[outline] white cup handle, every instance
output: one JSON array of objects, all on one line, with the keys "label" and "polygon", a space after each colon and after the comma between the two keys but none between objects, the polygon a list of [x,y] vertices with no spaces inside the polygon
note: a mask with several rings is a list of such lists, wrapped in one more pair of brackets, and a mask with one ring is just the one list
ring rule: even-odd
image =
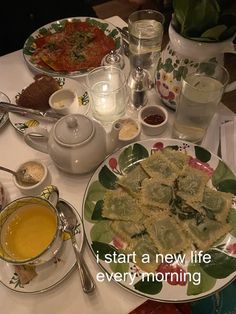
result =
[{"label": "white cup handle", "polygon": [[[44,153],[48,153],[48,142],[49,134],[47,130],[41,127],[31,127],[27,129],[26,128],[24,135],[24,139],[27,144],[33,148]],[[33,136],[34,134],[34,138]]]}]

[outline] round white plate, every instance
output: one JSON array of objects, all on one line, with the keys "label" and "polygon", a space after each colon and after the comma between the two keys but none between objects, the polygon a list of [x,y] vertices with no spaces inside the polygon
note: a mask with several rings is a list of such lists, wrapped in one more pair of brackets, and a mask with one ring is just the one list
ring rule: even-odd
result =
[{"label": "round white plate", "polygon": [[[193,272],[202,272],[200,285],[194,286],[192,282],[187,280],[185,281],[174,282],[149,280],[142,277],[145,272],[132,262],[117,264],[104,262],[104,257],[106,253],[114,254],[114,252],[122,253],[122,249],[125,244],[120,238],[115,235],[110,226],[110,220],[102,218],[102,207],[105,191],[115,189],[117,179],[125,174],[125,169],[143,159],[151,155],[153,151],[161,149],[168,146],[175,150],[182,151],[191,156],[190,162],[191,167],[200,169],[207,172],[212,175],[209,184],[222,191],[236,193],[236,177],[226,164],[218,157],[200,146],[174,139],[164,139],[159,138],[155,139],[144,140],[125,147],[108,156],[106,160],[100,165],[91,178],[86,190],[83,203],[83,216],[84,228],[88,243],[95,258],[98,251],[100,255],[99,264],[106,273],[110,274],[116,272],[123,274],[131,273],[135,278],[133,283],[128,276],[117,283],[121,286],[134,293],[151,299],[168,302],[187,302],[205,297],[221,289],[235,279],[236,275],[236,198],[234,197],[232,203],[232,211],[230,214],[230,223],[232,227],[232,231],[225,236],[222,240],[212,246],[207,252],[213,257],[209,268],[204,267],[199,263],[194,264]],[[190,259],[186,258],[186,263],[180,265],[170,264],[168,268],[156,269],[160,272],[169,272],[178,271],[178,266],[187,271]]]},{"label": "round white plate", "polygon": [[[90,105],[88,94],[84,86],[80,83],[74,79],[67,78],[63,77],[55,77],[56,81],[57,79],[59,83],[61,87],[61,88],[65,88],[70,89],[75,91],[80,99],[79,104],[78,111],[77,113],[86,115],[88,113]],[[52,124],[51,120],[50,122],[39,117],[29,115],[25,116],[18,114],[10,112],[9,113],[9,118],[10,122],[12,125],[19,133],[24,134],[25,129],[29,127],[40,126],[45,128],[50,129],[52,125]],[[15,97],[15,99],[12,99],[12,103],[16,105],[16,99],[21,92],[20,90]]]},{"label": "round white plate", "polygon": [[[50,261],[42,265],[35,267],[37,275],[27,284],[22,285],[19,277],[15,270],[14,266],[10,264],[0,260],[0,281],[3,285],[12,290],[17,292],[26,293],[41,293],[50,289],[51,289],[59,284],[68,277],[77,266],[75,255],[69,235],[66,233],[63,234],[64,238],[63,245],[59,253]],[[76,232],[77,232],[75,237],[80,251],[82,250],[84,235],[83,229],[83,225],[80,217],[75,208],[65,200],[60,199],[59,206],[63,206],[63,202],[69,204],[72,208],[77,217],[78,224],[76,228]]]},{"label": "round white plate", "polygon": [[55,21],[44,26],[32,33],[26,41],[23,48],[23,55],[26,62],[29,67],[38,73],[42,73],[55,76],[74,77],[78,77],[83,75],[92,69],[91,68],[80,70],[82,71],[66,72],[57,72],[51,69],[46,68],[41,65],[34,64],[31,60],[31,56],[35,50],[35,39],[43,36],[49,32],[52,34],[53,33],[63,30],[66,21],[76,21],[87,22],[92,25],[96,26],[102,30],[106,36],[111,37],[114,39],[116,45],[116,49],[120,49],[122,42],[122,38],[120,33],[118,29],[112,24],[108,22],[101,19],[88,17],[73,17],[56,21]]}]

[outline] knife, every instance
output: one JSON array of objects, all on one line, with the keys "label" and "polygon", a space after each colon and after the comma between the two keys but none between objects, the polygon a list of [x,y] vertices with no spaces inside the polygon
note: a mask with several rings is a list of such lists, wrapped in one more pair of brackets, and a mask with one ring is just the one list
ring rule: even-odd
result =
[{"label": "knife", "polygon": [[39,116],[43,119],[50,120],[57,120],[63,117],[64,116],[60,114],[50,110],[46,111],[42,111],[34,109],[22,107],[17,105],[15,105],[5,102],[0,102],[0,109],[1,109],[7,112],[11,112],[20,114],[25,116],[31,114],[29,115]]},{"label": "knife", "polygon": [[121,34],[123,39],[129,43],[129,34],[128,27],[122,27],[124,28],[117,27],[117,28]]}]

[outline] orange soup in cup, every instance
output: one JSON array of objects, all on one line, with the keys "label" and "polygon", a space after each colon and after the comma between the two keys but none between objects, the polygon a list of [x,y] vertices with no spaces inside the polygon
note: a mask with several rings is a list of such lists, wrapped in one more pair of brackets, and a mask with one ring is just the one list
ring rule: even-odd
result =
[{"label": "orange soup in cup", "polygon": [[10,215],[2,227],[1,236],[2,247],[9,257],[16,260],[25,260],[33,258],[43,252],[51,243],[55,235],[57,227],[57,221],[55,213],[49,206],[45,206],[42,204],[36,204],[32,205],[26,205],[21,207]]}]

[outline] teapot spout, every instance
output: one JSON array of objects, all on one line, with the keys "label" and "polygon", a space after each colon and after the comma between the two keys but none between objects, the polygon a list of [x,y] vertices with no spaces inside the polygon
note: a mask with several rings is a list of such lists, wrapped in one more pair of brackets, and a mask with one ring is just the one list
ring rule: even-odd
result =
[{"label": "teapot spout", "polygon": [[106,149],[107,155],[111,153],[118,147],[119,139],[119,132],[121,128],[121,123],[119,121],[115,121],[112,125],[111,131],[107,134],[106,145]]}]

